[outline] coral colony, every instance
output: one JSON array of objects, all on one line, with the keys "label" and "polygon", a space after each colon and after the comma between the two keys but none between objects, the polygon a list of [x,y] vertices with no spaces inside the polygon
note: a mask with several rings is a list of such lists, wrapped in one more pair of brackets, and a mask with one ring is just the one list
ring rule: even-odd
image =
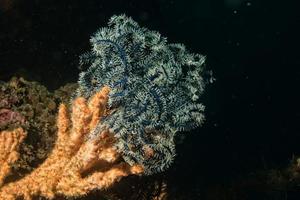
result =
[{"label": "coral colony", "polygon": [[102,28],[91,37],[92,50],[81,56],[81,66],[87,68],[79,76],[79,86],[73,99],[70,110],[62,103],[58,113],[57,122],[58,130],[56,143],[49,157],[34,171],[20,180],[6,184],[4,178],[11,172],[10,167],[18,158],[18,147],[27,133],[21,129],[0,132],[0,199],[12,200],[21,197],[27,200],[31,199],[35,196],[42,196],[50,199],[58,195],[63,195],[69,197],[76,197],[87,194],[91,190],[108,188],[123,177],[133,174],[151,174],[163,171],[169,167],[175,157],[175,149],[174,136],[180,131],[189,130],[200,125],[204,120],[203,112],[205,107],[199,102],[199,98],[203,92],[205,84],[202,77],[205,57],[199,54],[189,53],[183,44],[169,44],[166,39],[157,32],[141,27],[130,18],[123,15],[111,17],[107,27]]}]

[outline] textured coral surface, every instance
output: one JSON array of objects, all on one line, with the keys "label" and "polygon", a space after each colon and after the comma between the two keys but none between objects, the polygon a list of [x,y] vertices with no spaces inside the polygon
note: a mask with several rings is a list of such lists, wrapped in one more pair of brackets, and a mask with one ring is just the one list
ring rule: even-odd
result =
[{"label": "textured coral surface", "polygon": [[27,136],[24,142],[20,146],[20,150],[21,154],[19,159],[13,165],[14,176],[10,177],[13,179],[24,176],[27,173],[31,171],[46,158],[53,147],[56,136],[56,115],[58,106],[60,102],[70,102],[70,97],[76,88],[77,84],[68,84],[52,92],[48,91],[46,87],[36,82],[26,80],[23,78],[12,77],[8,82],[0,82],[0,130],[5,130],[20,127],[27,131]]},{"label": "textured coral surface", "polygon": [[[106,106],[108,98],[109,88],[103,88],[100,92],[96,93],[89,101],[81,97],[79,97],[73,100],[72,109],[70,115],[67,107],[63,104],[60,105],[57,121],[58,130],[57,134],[57,138],[54,149],[44,163],[27,176],[17,181],[5,184],[0,189],[0,198],[4,200],[13,200],[22,197],[27,200],[31,199],[35,196],[42,196],[51,199],[58,195],[62,195],[72,197],[76,197],[84,195],[93,190],[107,188],[122,177],[132,174],[139,174],[143,172],[143,167],[136,165],[131,166],[124,162],[119,160],[120,156],[113,146],[115,139],[107,129],[100,134],[100,138],[96,140],[85,140],[98,123],[101,116],[106,115]],[[15,155],[15,149],[20,142],[17,142],[12,147],[7,149],[7,143],[15,140],[20,141],[24,138],[22,137],[18,130],[11,132],[1,132],[0,135],[5,137],[0,141],[1,154]],[[0,171],[4,171],[1,180],[9,173],[10,164],[16,160],[15,156],[6,156],[2,160]],[[9,163],[6,165],[2,164]]]}]

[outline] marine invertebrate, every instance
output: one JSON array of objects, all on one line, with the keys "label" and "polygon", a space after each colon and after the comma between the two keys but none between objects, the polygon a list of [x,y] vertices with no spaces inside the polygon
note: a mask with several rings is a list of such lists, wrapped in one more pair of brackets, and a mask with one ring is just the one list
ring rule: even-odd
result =
[{"label": "marine invertebrate", "polygon": [[[24,126],[26,121],[24,117],[20,112],[13,108],[16,103],[17,105],[20,101],[20,99],[17,94],[13,91],[14,85],[12,84],[2,83],[1,81],[0,86],[0,130],[3,130],[10,127],[16,126],[20,126],[20,125]],[[13,81],[10,82],[13,83]]]},{"label": "marine invertebrate", "polygon": [[[20,158],[14,164],[12,167],[14,177],[21,177],[25,174],[33,170],[35,166],[39,164],[44,160],[45,160],[53,146],[55,141],[56,125],[56,114],[58,105],[61,101],[60,94],[54,94],[48,91],[46,87],[36,82],[28,81],[21,77],[13,77],[7,82],[1,82],[0,87],[0,130],[13,129],[17,127],[22,127],[27,133],[26,140],[20,145]],[[65,99],[69,102],[71,99]],[[70,89],[67,90],[72,94]]]},{"label": "marine invertebrate", "polygon": [[107,86],[111,88],[108,107],[111,113],[103,118],[90,138],[97,138],[101,130],[108,128],[114,133],[117,140],[116,146],[126,162],[132,164],[139,164],[143,165],[146,175],[165,170],[172,162],[175,152],[174,136],[178,131],[188,130],[200,125],[204,119],[204,106],[198,101],[203,91],[205,84],[202,77],[205,56],[198,54],[191,53],[181,44],[168,44],[167,39],[156,32],[140,26],[128,16],[122,15],[111,17],[107,27],[102,28],[92,36],[90,40],[92,47],[91,51],[81,56],[81,68],[88,66],[87,70],[82,72],[78,81],[79,85],[76,95],[89,97],[101,88]]},{"label": "marine invertebrate", "polygon": [[10,109],[0,109],[0,127],[3,127],[8,125],[9,124],[14,123],[23,124],[25,123],[25,119],[20,113],[13,111]]},{"label": "marine invertebrate", "polygon": [[[135,21],[124,15],[112,17],[107,28],[100,29],[91,39],[93,50],[81,56],[81,66],[88,65],[88,69],[80,74],[77,92],[73,99],[70,114],[64,103],[60,105],[57,120],[58,130],[55,145],[49,156],[38,168],[19,180],[0,186],[0,199],[14,200],[20,197],[29,200],[36,196],[41,196],[51,199],[58,195],[64,195],[70,197],[77,197],[83,195],[92,190],[107,188],[123,177],[132,174],[150,174],[165,170],[172,162],[175,152],[175,146],[174,137],[179,131],[188,130],[200,125],[204,119],[203,113],[204,107],[199,101],[205,85],[202,76],[205,57],[199,54],[189,53],[183,44],[168,44],[166,39],[158,33],[139,26]],[[35,95],[29,95],[29,99],[33,102],[39,101]],[[8,149],[3,153],[15,152],[17,151]],[[12,159],[9,163],[10,167],[16,159]],[[7,170],[1,177],[7,176]],[[54,109],[55,105],[50,107]]]},{"label": "marine invertebrate", "polygon": [[18,128],[11,131],[4,131],[0,132],[0,189],[3,184],[4,180],[4,178],[10,173],[11,169],[11,164],[13,164],[19,157],[18,149],[20,144],[24,139],[26,135],[26,133],[22,128]]},{"label": "marine invertebrate", "polygon": [[[58,194],[70,197],[74,196],[77,197],[83,195],[92,190],[107,188],[117,181],[122,177],[132,174],[139,174],[143,172],[143,168],[139,165],[135,165],[131,166],[119,159],[119,154],[113,146],[115,139],[107,129],[99,133],[98,139],[90,140],[85,139],[95,127],[98,123],[102,123],[98,120],[107,113],[106,108],[108,97],[109,88],[104,87],[101,91],[92,96],[89,101],[81,97],[79,97],[73,100],[71,115],[69,115],[67,107],[63,104],[60,105],[57,121],[58,129],[57,139],[53,150],[45,162],[31,173],[20,180],[5,184],[2,188],[0,184],[0,200],[14,200],[22,196],[25,200],[29,200],[36,196],[42,196],[50,199],[54,198]],[[23,138],[22,131],[18,130],[8,133],[11,139],[6,140],[3,143],[2,137],[0,137],[0,155],[12,155],[16,154],[15,148]],[[5,171],[0,178],[1,181],[6,176],[9,170],[1,170],[5,163],[9,162],[10,164],[16,160],[16,156],[5,156],[10,159],[0,159],[0,172]],[[13,138],[14,144],[7,148],[7,143],[11,144]],[[6,133],[1,131],[0,135],[5,137]]]}]

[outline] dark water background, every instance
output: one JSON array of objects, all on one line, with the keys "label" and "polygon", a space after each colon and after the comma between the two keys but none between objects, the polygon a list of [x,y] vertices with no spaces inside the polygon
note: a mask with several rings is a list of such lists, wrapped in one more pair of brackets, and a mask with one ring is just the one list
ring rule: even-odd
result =
[{"label": "dark water background", "polygon": [[[299,96],[300,76],[300,30],[299,5],[286,1],[204,0],[151,0],[147,1],[137,0],[101,0],[0,0],[0,80],[6,81],[14,75],[22,76],[30,80],[38,81],[52,90],[69,82],[76,82],[78,75],[78,56],[89,49],[89,38],[100,26],[105,26],[111,15],[124,13],[134,18],[139,24],[158,31],[172,42],[184,43],[193,51],[207,55],[207,67],[212,70],[216,81],[208,87],[203,100],[207,106],[206,113],[207,118],[205,125],[188,134],[184,142],[178,145],[178,155],[174,165],[168,172],[171,181],[179,191],[186,192],[204,188],[212,184],[224,184],[258,170],[276,168],[287,166],[293,155],[300,155],[300,100]],[[294,191],[287,199],[300,199],[300,192]],[[253,199],[265,199],[259,194],[253,194]]]}]

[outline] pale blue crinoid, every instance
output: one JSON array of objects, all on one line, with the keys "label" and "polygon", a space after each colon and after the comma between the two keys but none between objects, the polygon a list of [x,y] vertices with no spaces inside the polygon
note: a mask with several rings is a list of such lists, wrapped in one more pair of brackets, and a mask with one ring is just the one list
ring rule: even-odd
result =
[{"label": "pale blue crinoid", "polygon": [[[113,110],[112,114],[102,119],[96,130],[91,135],[90,139],[97,137],[98,130],[105,126],[115,133],[117,140],[116,147],[123,156],[124,160],[130,164],[138,163],[144,165],[146,175],[165,170],[172,163],[175,153],[174,137],[177,132],[191,129],[200,125],[204,119],[204,106],[198,101],[203,92],[205,84],[202,77],[205,59],[203,55],[191,53],[181,44],[167,44],[167,39],[156,32],[140,26],[129,17],[122,15],[110,17],[108,27],[100,28],[90,39],[92,47],[91,51],[81,56],[81,65],[88,66],[87,70],[80,74],[79,83],[78,95],[89,97],[106,85],[111,88],[109,99],[109,108]],[[154,154],[148,157],[146,153],[146,148],[154,150]]]}]

